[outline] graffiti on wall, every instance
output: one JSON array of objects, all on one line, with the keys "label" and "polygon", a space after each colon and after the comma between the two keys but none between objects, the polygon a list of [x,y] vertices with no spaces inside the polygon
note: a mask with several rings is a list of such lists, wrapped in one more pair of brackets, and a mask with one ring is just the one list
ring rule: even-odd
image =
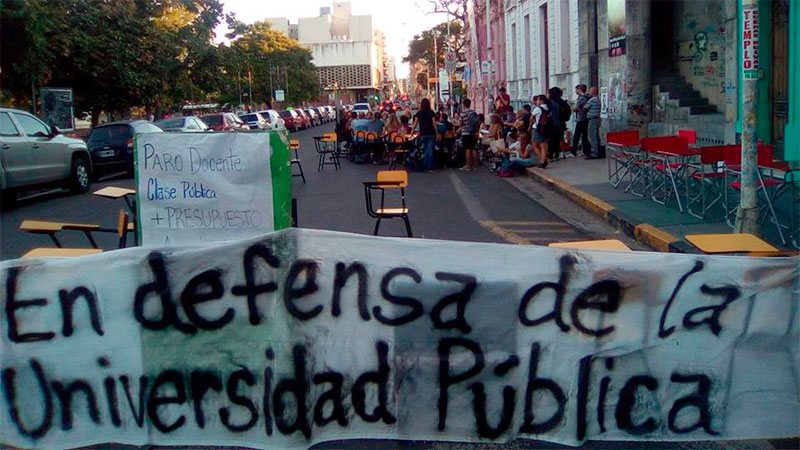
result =
[{"label": "graffiti on wall", "polygon": [[612,120],[620,120],[622,117],[622,112],[626,110],[627,104],[625,91],[624,74],[619,72],[610,74],[608,89],[608,118]]}]

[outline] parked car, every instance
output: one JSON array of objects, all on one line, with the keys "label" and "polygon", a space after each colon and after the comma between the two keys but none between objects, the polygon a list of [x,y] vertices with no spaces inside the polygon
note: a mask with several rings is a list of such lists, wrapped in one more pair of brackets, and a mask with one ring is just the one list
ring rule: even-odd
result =
[{"label": "parked car", "polygon": [[205,122],[194,116],[188,116],[184,117],[178,117],[156,121],[155,125],[167,132],[205,132],[210,131],[210,129]]},{"label": "parked car", "polygon": [[329,106],[321,105],[323,106],[318,106],[317,109],[322,117],[323,118],[323,122],[329,122],[332,120],[332,116],[329,110]]},{"label": "parked car", "polygon": [[320,115],[315,108],[311,107],[305,110],[305,111],[309,116],[311,120],[312,126],[317,126],[323,124],[322,119]]},{"label": "parked car", "polygon": [[363,116],[370,112],[372,112],[370,105],[367,103],[357,103],[353,105],[353,111],[356,112],[359,116]]},{"label": "parked car", "polygon": [[308,113],[303,110],[303,109],[298,108],[293,110],[297,113],[298,117],[302,119],[303,124],[302,128],[305,129],[309,128],[313,126],[311,118]]},{"label": "parked car", "polygon": [[338,120],[337,119],[336,115],[337,113],[336,107],[328,105],[330,106],[326,106],[326,110],[327,109],[331,122],[332,121]]},{"label": "parked car", "polygon": [[25,111],[0,107],[0,193],[4,199],[11,199],[18,190],[35,187],[39,185],[61,184],[75,192],[86,192],[89,188],[92,169],[91,156],[85,143],[80,140],[67,137],[61,134],[56,127],[49,126],[35,116]]},{"label": "parked car", "polygon": [[214,131],[240,131],[249,130],[249,127],[240,119],[235,114],[227,112],[229,113],[219,113],[202,116],[199,118],[209,127]]},{"label": "parked car", "polygon": [[159,133],[164,132],[161,128],[146,120],[129,120],[100,125],[92,128],[87,140],[88,148],[92,158],[92,162],[96,172],[100,172],[114,168],[122,168],[132,173],[134,165],[133,157],[134,135],[142,133]]},{"label": "parked car", "polygon": [[298,116],[294,110],[281,110],[279,113],[280,117],[284,120],[286,128],[295,132],[302,128],[302,119],[298,117]]},{"label": "parked car", "polygon": [[278,112],[274,110],[265,110],[258,112],[267,120],[268,129],[275,130],[286,130],[285,120],[280,116]]},{"label": "parked car", "polygon": [[252,130],[264,130],[269,129],[268,122],[261,114],[257,112],[252,112],[254,113],[243,114],[238,117]]}]

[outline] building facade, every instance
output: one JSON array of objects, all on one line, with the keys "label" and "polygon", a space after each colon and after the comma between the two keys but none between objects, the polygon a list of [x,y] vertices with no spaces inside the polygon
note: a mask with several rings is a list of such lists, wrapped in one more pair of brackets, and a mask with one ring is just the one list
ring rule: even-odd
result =
[{"label": "building facade", "polygon": [[524,104],[531,104],[533,96],[546,93],[549,88],[555,86],[561,87],[568,98],[573,87],[581,81],[579,70],[579,33],[578,8],[587,2],[576,0],[506,0],[504,13],[507,42],[506,48],[507,90],[515,109],[521,108]]},{"label": "building facade", "polygon": [[[759,67],[751,72],[758,80],[758,100],[755,106],[758,123],[758,140],[774,145],[777,158],[789,161],[800,161],[800,49],[800,3],[789,0],[758,0],[758,18],[745,20],[742,0],[504,0],[504,17],[507,89],[516,109],[531,101],[532,97],[554,86],[563,88],[567,100],[575,100],[574,86],[580,83],[598,87],[604,103],[602,137],[609,131],[637,129],[645,135],[672,135],[679,129],[697,130],[700,144],[736,143],[740,139],[743,111],[742,93],[744,60]],[[468,27],[475,27],[466,36],[478,45],[473,54],[492,49],[481,35],[482,0],[474,0]],[[478,57],[473,57],[468,76],[471,95],[480,98],[485,82],[476,71]],[[752,26],[757,27],[757,51],[753,51]]]},{"label": "building facade", "polygon": [[465,50],[466,66],[464,70],[463,83],[466,88],[466,96],[472,100],[474,109],[479,113],[490,114],[493,110],[493,100],[501,87],[506,87],[507,75],[508,35],[505,23],[504,4],[509,0],[470,0],[467,4],[467,18],[464,29],[466,43]]},{"label": "building facade", "polygon": [[[335,2],[332,7],[322,7],[318,17],[299,18],[296,26],[297,40],[312,51],[312,62],[317,68],[323,95],[320,101],[332,102],[336,95],[342,103],[353,103],[376,96],[382,88],[383,76],[384,41],[383,33],[373,27],[371,15],[352,15],[350,2]],[[283,18],[267,19],[276,24],[274,29],[291,34],[293,25],[283,22]]]}]

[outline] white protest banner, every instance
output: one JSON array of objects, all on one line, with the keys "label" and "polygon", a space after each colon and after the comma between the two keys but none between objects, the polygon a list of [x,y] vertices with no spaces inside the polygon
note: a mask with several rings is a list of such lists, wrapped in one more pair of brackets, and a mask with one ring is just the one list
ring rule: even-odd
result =
[{"label": "white protest banner", "polygon": [[749,258],[631,252],[581,252],[540,247],[370,237],[332,232],[291,229],[248,240],[201,246],[124,249],[88,257],[48,261],[8,261],[0,264],[4,313],[0,326],[1,373],[0,444],[45,448],[113,442],[137,445],[238,445],[261,448],[305,448],[325,440],[367,438],[500,442],[522,437],[576,445],[588,440],[684,441],[798,436],[800,432],[799,384],[800,266],[797,258]]},{"label": "white protest banner", "polygon": [[269,132],[253,133],[152,133],[136,135],[136,161],[138,220],[143,246],[209,243],[257,236],[274,230],[272,179],[270,167],[271,149]]}]

